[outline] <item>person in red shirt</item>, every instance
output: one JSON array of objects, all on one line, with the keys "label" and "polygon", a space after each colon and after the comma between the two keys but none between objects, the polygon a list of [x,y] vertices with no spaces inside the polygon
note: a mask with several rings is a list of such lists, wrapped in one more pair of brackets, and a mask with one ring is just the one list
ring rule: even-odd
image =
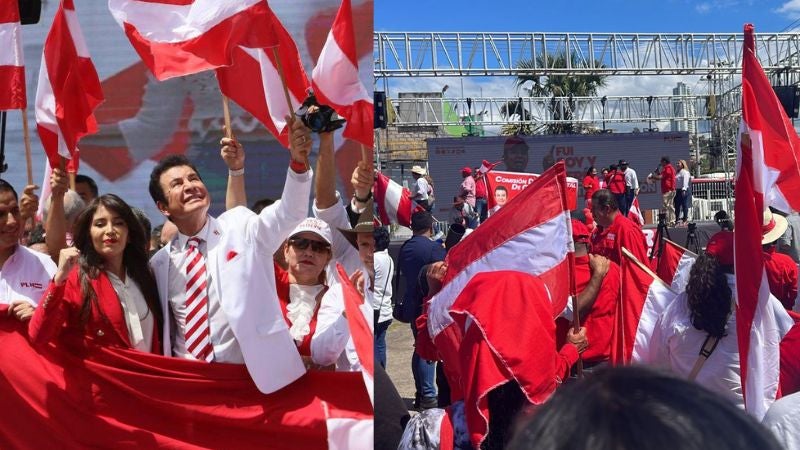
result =
[{"label": "person in red shirt", "polygon": [[600,188],[599,184],[599,180],[597,176],[597,171],[595,167],[591,166],[587,171],[583,181],[583,186],[585,193],[585,202],[586,208],[591,208],[591,200],[592,194]]},{"label": "person in red shirt", "polygon": [[592,214],[597,225],[592,237],[592,253],[604,256],[615,263],[620,264],[622,256],[621,248],[624,247],[643,263],[647,264],[647,248],[646,239],[640,228],[622,214],[618,207],[616,197],[610,190],[598,190],[592,196]]},{"label": "person in red shirt", "polygon": [[476,211],[478,214],[480,223],[483,223],[487,219],[488,213],[488,185],[487,187],[485,172],[480,172],[480,167],[476,167],[474,171],[475,183]]},{"label": "person in red shirt", "polygon": [[[590,244],[590,231],[582,222],[572,219],[572,231],[575,248],[575,269],[574,273],[578,298],[578,308],[581,325],[585,327],[589,344],[582,356],[585,370],[609,360],[611,347],[611,336],[614,325],[614,320],[616,308],[620,300],[620,269],[618,265],[599,255],[589,254]],[[580,295],[588,290],[596,290],[595,295]]]},{"label": "person in red shirt", "polygon": [[776,297],[787,310],[793,310],[798,291],[798,269],[793,260],[787,255],[776,252],[776,242],[783,234],[788,226],[786,219],[779,215],[773,215],[768,209],[764,215],[764,221],[762,243],[763,249],[764,265],[771,293]]},{"label": "person in red shirt", "polygon": [[674,198],[676,193],[675,188],[676,184],[675,171],[672,165],[671,165],[669,157],[665,156],[661,158],[661,169],[660,173],[655,173],[650,175],[649,178],[659,180],[661,180],[662,204],[662,211],[667,213],[667,220],[670,224],[675,222],[675,215]]},{"label": "person in red shirt", "polygon": [[627,216],[627,212],[626,185],[625,181],[624,170],[619,170],[616,165],[612,165],[608,180],[608,189],[616,200],[617,208],[621,211],[624,216]]}]

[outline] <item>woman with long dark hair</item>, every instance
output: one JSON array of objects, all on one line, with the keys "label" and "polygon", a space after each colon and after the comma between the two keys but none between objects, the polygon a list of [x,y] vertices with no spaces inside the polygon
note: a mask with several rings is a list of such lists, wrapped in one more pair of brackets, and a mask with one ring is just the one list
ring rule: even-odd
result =
[{"label": "woman with long dark hair", "polygon": [[131,348],[147,352],[162,353],[159,337],[163,321],[156,283],[147,263],[147,238],[142,226],[129,206],[117,195],[107,194],[93,200],[77,218],[74,229],[74,246],[60,251],[57,273],[44,295],[29,325],[30,338],[36,343],[46,342],[58,336],[82,338],[84,342],[99,345]]},{"label": "woman with long dark hair", "polygon": [[[676,374],[694,381],[730,400],[739,407],[744,408],[735,315],[735,299],[736,285],[733,270],[733,232],[722,231],[714,235],[708,242],[706,252],[698,256],[690,272],[686,290],[672,301],[658,320],[651,341],[641,353],[643,361],[668,368]],[[774,316],[780,336],[785,335],[794,323],[777,299],[770,295],[767,307]],[[764,396],[774,398],[776,385],[770,386],[766,384]],[[699,357],[702,348],[707,358]]]}]

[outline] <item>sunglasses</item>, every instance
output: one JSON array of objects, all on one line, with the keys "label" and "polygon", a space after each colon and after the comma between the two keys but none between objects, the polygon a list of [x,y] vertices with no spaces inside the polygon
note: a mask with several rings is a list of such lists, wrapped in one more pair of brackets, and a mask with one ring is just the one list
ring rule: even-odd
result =
[{"label": "sunglasses", "polygon": [[310,246],[312,250],[317,253],[321,253],[325,252],[330,251],[330,244],[325,242],[319,241],[303,238],[290,238],[288,241],[289,245],[299,250],[305,250]]}]

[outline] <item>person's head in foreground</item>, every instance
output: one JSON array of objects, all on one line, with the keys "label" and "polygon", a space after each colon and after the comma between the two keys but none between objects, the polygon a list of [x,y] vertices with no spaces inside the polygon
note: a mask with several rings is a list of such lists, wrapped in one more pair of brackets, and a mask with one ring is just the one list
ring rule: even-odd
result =
[{"label": "person's head in foreground", "polygon": [[288,266],[289,281],[293,284],[308,285],[315,285],[325,283],[325,269],[332,257],[332,232],[327,223],[317,218],[306,218],[292,232],[284,246],[284,256]]},{"label": "person's head in foreground", "polygon": [[522,449],[655,449],[705,450],[710,449],[780,449],[781,447],[767,429],[746,413],[724,399],[697,384],[641,367],[626,366],[607,369],[597,372],[592,376],[561,388],[518,429],[508,447],[513,450]]}]

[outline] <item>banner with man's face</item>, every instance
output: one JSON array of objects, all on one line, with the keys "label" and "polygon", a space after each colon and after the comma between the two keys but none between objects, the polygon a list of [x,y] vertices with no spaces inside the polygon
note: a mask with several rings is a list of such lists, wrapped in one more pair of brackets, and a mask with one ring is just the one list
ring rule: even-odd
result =
[{"label": "banner with man's face", "polygon": [[[538,174],[512,172],[492,170],[486,173],[486,177],[488,192],[488,204],[491,209],[497,206],[503,206],[519,194],[539,176]],[[567,205],[568,209],[573,210],[577,208],[578,179],[567,177]]]}]

